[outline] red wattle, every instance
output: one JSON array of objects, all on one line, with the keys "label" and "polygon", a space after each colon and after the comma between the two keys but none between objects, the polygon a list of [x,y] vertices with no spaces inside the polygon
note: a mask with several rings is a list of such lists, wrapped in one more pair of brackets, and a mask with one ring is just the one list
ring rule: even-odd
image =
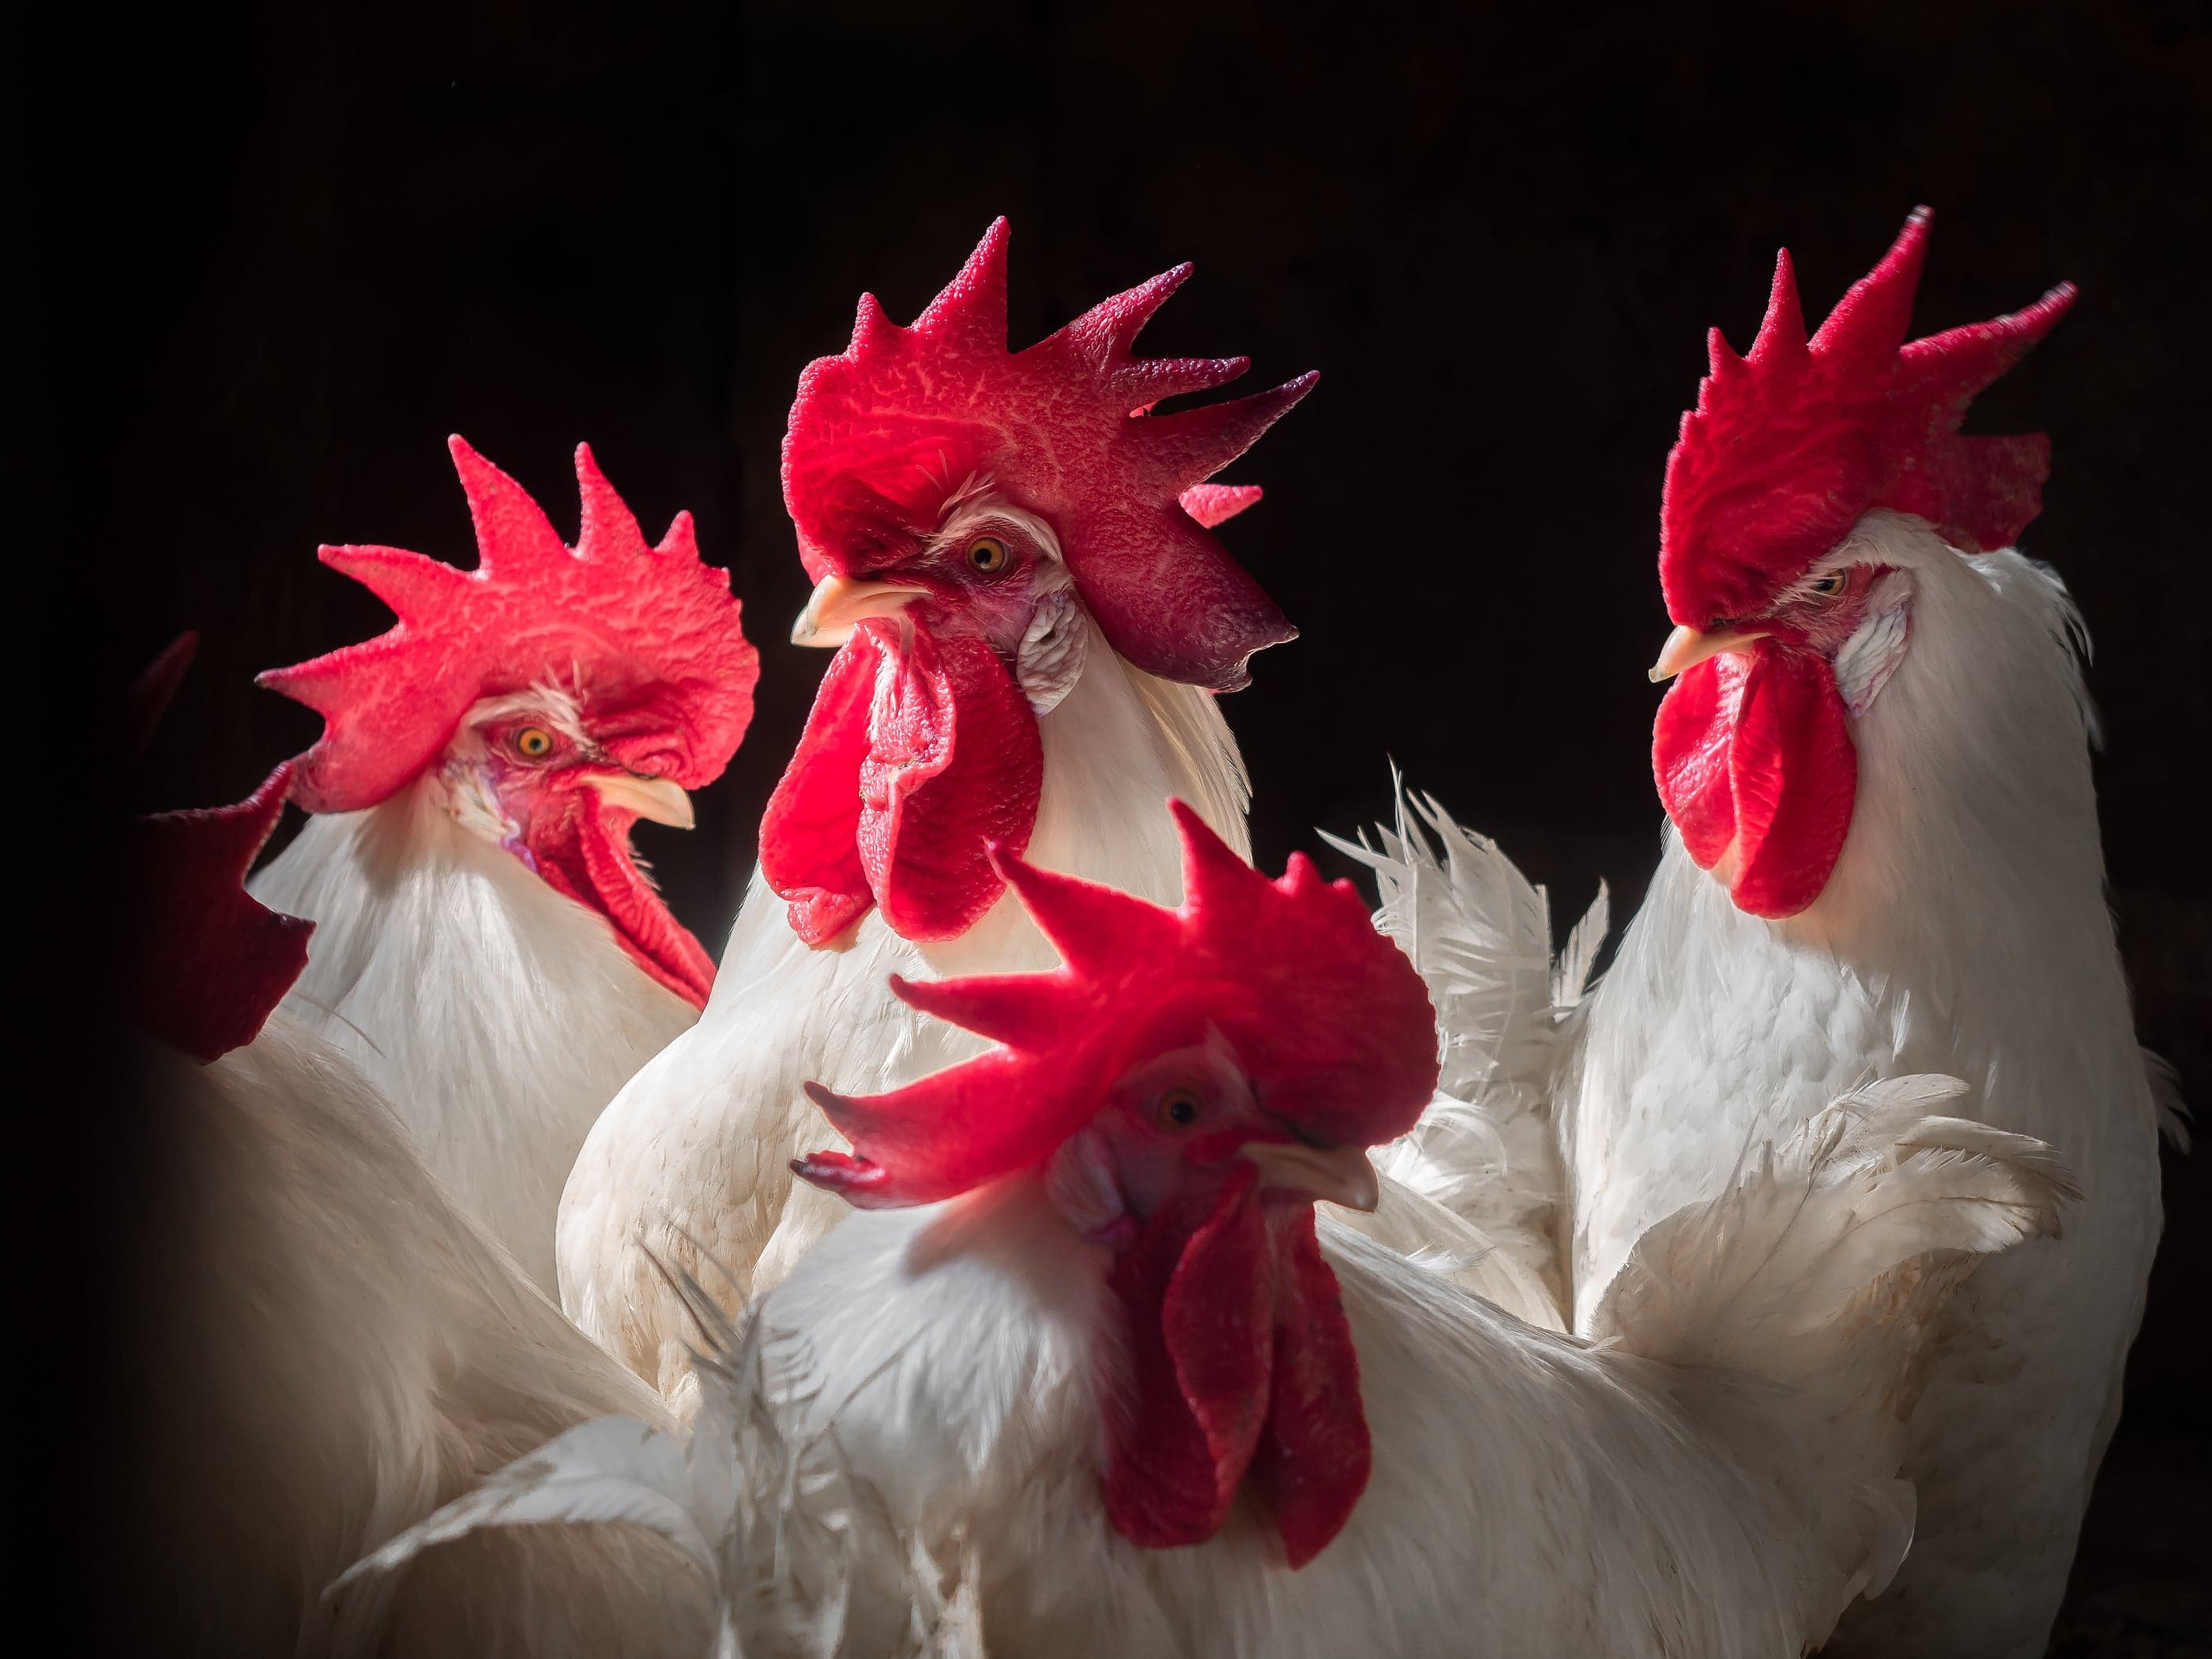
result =
[{"label": "red wattle", "polygon": [[1104,1494],[1109,1519],[1120,1534],[1144,1547],[1171,1547],[1202,1542],[1220,1529],[1259,1443],[1269,1401],[1274,1297],[1265,1220],[1253,1194],[1257,1170],[1243,1160],[1208,1213],[1194,1214],[1188,1204],[1173,1204],[1148,1218],[1135,1244],[1116,1259],[1110,1282],[1127,1317],[1126,1409],[1109,1412],[1109,1457]]},{"label": "red wattle", "polygon": [[1735,835],[1735,806],[1729,766],[1729,747],[1747,659],[1735,653],[1725,653],[1697,664],[1677,677],[1662,701],[1655,726],[1654,772],[1662,800],[1691,855],[1701,868],[1710,869],[1727,849]]},{"label": "red wattle", "polygon": [[1019,852],[1033,828],[1043,773],[1041,739],[1028,702],[995,651],[980,638],[939,641],[925,627],[879,618],[862,624],[842,649],[819,694],[805,734],[766,812],[761,837],[763,869],[771,886],[790,902],[793,927],[812,945],[832,939],[874,903],[901,936],[921,942],[957,937],[979,921],[1004,889],[987,855],[994,842]]},{"label": "red wattle", "polygon": [[839,649],[823,680],[800,742],[765,811],[758,842],[763,877],[787,903],[791,927],[811,946],[821,946],[842,933],[875,903],[856,844],[861,807],[857,777],[868,745],[869,714],[880,656],[870,635],[859,630]]},{"label": "red wattle", "polygon": [[1109,1411],[1106,1501],[1109,1519],[1122,1535],[1149,1548],[1200,1543],[1218,1532],[1249,1471],[1268,1503],[1293,1569],[1312,1559],[1341,1529],[1369,1480],[1371,1449],[1359,1392],[1358,1364],[1334,1274],[1320,1255],[1310,1204],[1267,1204],[1256,1191],[1256,1170],[1240,1160],[1208,1212],[1177,1206],[1155,1214],[1115,1263],[1110,1280],[1127,1321],[1127,1340],[1118,1354],[1126,1409]]},{"label": "red wattle", "polygon": [[572,792],[568,811],[548,834],[533,831],[529,844],[539,876],[558,892],[605,915],[622,946],[653,979],[697,1007],[704,1007],[714,978],[714,962],[693,935],[677,921],[632,857],[628,839],[637,814],[610,804],[587,784]]},{"label": "red wattle", "polygon": [[1734,848],[1731,897],[1746,912],[1771,920],[1794,915],[1808,907],[1826,887],[1849,831],[1856,795],[1856,758],[1846,709],[1829,664],[1816,655],[1760,641],[1749,653],[1727,653],[1689,669],[1668,692],[1655,727],[1654,769],[1662,799],[1693,859],[1707,869]]},{"label": "red wattle", "polygon": [[1300,1202],[1269,1206],[1269,1228],[1276,1263],[1272,1407],[1252,1471],[1276,1521],[1291,1568],[1302,1566],[1330,1542],[1346,1523],[1371,1474],[1371,1444],[1360,1393],[1358,1364],[1336,1277],[1320,1253],[1312,1206]]}]

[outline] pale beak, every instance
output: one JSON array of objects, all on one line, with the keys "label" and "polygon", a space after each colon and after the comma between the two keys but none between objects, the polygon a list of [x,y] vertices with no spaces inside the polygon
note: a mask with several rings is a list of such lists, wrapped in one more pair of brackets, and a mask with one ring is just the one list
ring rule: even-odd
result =
[{"label": "pale beak", "polygon": [[1364,1149],[1355,1145],[1324,1149],[1297,1142],[1258,1141],[1247,1144],[1240,1150],[1260,1170],[1262,1186],[1295,1192],[1359,1212],[1373,1212],[1380,1200],[1379,1180]]},{"label": "pale beak", "polygon": [[869,618],[895,615],[929,590],[908,584],[856,580],[833,574],[818,583],[793,628],[790,639],[794,645],[833,648],[845,643],[858,623]]},{"label": "pale beak", "polygon": [[628,808],[641,818],[684,830],[694,829],[696,822],[692,805],[687,793],[670,778],[622,772],[589,774],[585,781],[609,803]]},{"label": "pale beak", "polygon": [[1677,627],[1668,637],[1648,675],[1652,683],[1661,683],[1718,653],[1747,650],[1755,641],[1767,636],[1767,630],[1754,629],[1722,629],[1709,633],[1686,625]]}]

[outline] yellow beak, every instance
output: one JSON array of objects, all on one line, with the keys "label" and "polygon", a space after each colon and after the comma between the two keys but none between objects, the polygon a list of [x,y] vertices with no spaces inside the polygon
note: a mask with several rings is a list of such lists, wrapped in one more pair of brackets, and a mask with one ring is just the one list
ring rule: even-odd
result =
[{"label": "yellow beak", "polygon": [[695,827],[696,820],[690,799],[685,791],[671,779],[623,772],[589,775],[585,781],[611,803],[629,808],[642,818],[687,830]]},{"label": "yellow beak", "polygon": [[792,629],[791,640],[794,645],[831,648],[844,644],[857,624],[869,617],[895,615],[928,590],[913,585],[856,580],[833,574],[820,581]]},{"label": "yellow beak", "polygon": [[1755,641],[1767,636],[1767,630],[1753,629],[1725,629],[1707,633],[1686,625],[1677,627],[1668,637],[1648,675],[1652,683],[1661,683],[1718,653],[1745,651]]},{"label": "yellow beak", "polygon": [[1295,1192],[1360,1212],[1373,1212],[1380,1200],[1379,1180],[1364,1149],[1355,1145],[1324,1149],[1297,1142],[1250,1142],[1243,1148],[1243,1155],[1259,1168],[1262,1186]]}]

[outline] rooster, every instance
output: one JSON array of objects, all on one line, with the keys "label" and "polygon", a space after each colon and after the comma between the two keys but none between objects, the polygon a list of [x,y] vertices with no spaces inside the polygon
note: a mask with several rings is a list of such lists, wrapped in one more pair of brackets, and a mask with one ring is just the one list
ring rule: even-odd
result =
[{"label": "rooster", "polygon": [[1657,717],[1654,769],[1673,828],[1649,897],[1595,1000],[1562,1121],[1576,1205],[1573,1279],[1587,1308],[1650,1221],[1704,1194],[1746,1140],[1787,1133],[1818,1109],[1823,1093],[1866,1076],[1938,1069],[1969,1079],[1990,1124],[2059,1146],[2087,1193],[2063,1238],[1994,1267],[1960,1303],[1962,1332],[1936,1363],[1905,1468],[1923,1495],[1919,1543],[1898,1586],[1844,1630],[1838,1650],[1887,1655],[2040,1655],[2057,1608],[2092,1481],[2119,1411],[2122,1372],[2160,1229],[2158,1116],[2105,897],[2078,615],[2058,578],[2013,546],[2039,507],[2047,439],[1958,435],[1969,400],[2040,340],[2074,301],[2068,285],[2008,318],[1906,340],[1930,219],[1923,209],[1808,342],[1786,252],[1756,343],[1741,360],[1714,336],[1711,370],[1669,462],[1662,513],[1661,580],[1675,629],[1653,673],[1676,677]]},{"label": "rooster", "polygon": [[[1915,341],[1905,338],[1930,222],[1925,209],[1808,339],[1786,252],[1754,347],[1740,358],[1714,333],[1711,370],[1669,461],[1662,512],[1661,582],[1676,627],[1652,674],[1675,679],[1656,719],[1654,773],[1672,825],[1650,890],[1607,975],[1549,1043],[1532,1042],[1508,1109],[1537,1116],[1560,1154],[1553,1204],[1574,1328],[1587,1331],[1647,1228],[1725,1184],[1747,1146],[1802,1133],[1836,1093],[1870,1079],[1938,1071],[1968,1079],[1990,1125],[2057,1145],[2087,1193],[2057,1240],[1994,1266],[1960,1296],[1917,1413],[1905,1470],[1921,1495],[1917,1543],[1895,1587],[1844,1621],[1833,1650],[1889,1656],[2041,1655],[2094,1476],[2119,1410],[2121,1372],[2160,1227],[2156,1108],[2104,900],[2077,614],[2057,577],[2011,546],[2038,511],[2049,448],[2042,436],[1960,437],[1968,403],[2060,320],[2075,294],[2063,285],[2019,313]],[[1433,975],[1449,968],[1436,945],[1487,905],[1490,930],[1514,934],[1516,920],[1445,867],[1417,835],[1380,848],[1388,917]],[[1524,998],[1516,1030],[1549,1024],[1552,1010]]]},{"label": "rooster", "polygon": [[292,1018],[351,1055],[394,1103],[432,1170],[550,1294],[555,1291],[554,1225],[562,1188],[593,1117],[640,1065],[690,1024],[714,981],[712,959],[668,911],[629,844],[637,818],[690,828],[689,790],[718,777],[748,725],[757,665],[725,571],[701,563],[688,514],[652,549],[585,447],[576,453],[583,525],[573,553],[522,489],[456,436],[450,446],[475,524],[481,562],[473,574],[391,547],[323,548],[323,562],[364,583],[398,613],[398,625],[380,637],[263,677],[263,682],[324,714],[327,730],[301,763],[295,795],[316,816],[252,884],[262,901],[319,924],[308,968],[287,1006]]},{"label": "rooster", "polygon": [[[1919,1357],[1936,1317],[1978,1258],[2051,1231],[2065,1184],[2046,1146],[1929,1110],[1960,1091],[1948,1079],[1905,1079],[1840,1102],[1780,1146],[1753,1154],[1726,1192],[1655,1227],[1598,1309],[1598,1344],[1534,1330],[1314,1212],[1316,1200],[1370,1205],[1378,1180],[1364,1150],[1413,1127],[1438,1079],[1431,1005],[1407,960],[1374,932],[1349,884],[1325,884],[1301,856],[1271,882],[1178,804],[1187,900],[1173,911],[999,854],[994,860],[1065,962],[1048,973],[897,983],[908,1003],[1004,1045],[884,1097],[811,1093],[853,1149],[805,1158],[799,1171],[864,1212],[823,1241],[753,1315],[806,1369],[782,1396],[794,1437],[830,1438],[925,1559],[972,1552],[985,1638],[993,1654],[1754,1656],[1794,1659],[1855,1595],[1878,1588],[1911,1537],[1911,1494],[1893,1476]],[[843,1654],[901,1652],[913,1618],[905,1558],[890,1552],[853,1571]],[[611,1501],[604,1487],[575,1495],[540,1462],[518,1476],[553,1510]],[[665,1458],[636,1485],[685,1496]]]},{"label": "rooster", "polygon": [[98,1610],[137,1646],[217,1654],[640,1654],[685,1659],[703,1651],[709,1627],[706,1585],[678,1549],[635,1527],[570,1523],[472,1542],[399,1576],[325,1595],[347,1564],[556,1431],[615,1413],[648,1426],[663,1421],[660,1401],[574,1328],[453,1202],[422,1162],[392,1109],[349,1058],[275,1008],[308,959],[310,923],[271,912],[246,896],[241,878],[283,810],[289,763],[241,805],[153,819],[137,827],[131,860],[140,939],[125,984],[141,1038],[131,1057],[152,1124],[146,1164],[156,1193],[125,1246],[141,1253],[131,1362],[109,1385],[131,1498],[109,1511],[126,1571],[106,1575],[114,1595]]},{"label": "rooster", "polygon": [[885,990],[887,977],[1046,966],[1054,959],[985,856],[994,842],[1028,849],[1038,860],[1164,899],[1176,893],[1178,859],[1157,803],[1179,794],[1241,848],[1249,783],[1213,694],[1245,684],[1250,655],[1295,632],[1209,532],[1258,492],[1205,483],[1306,393],[1311,374],[1252,397],[1168,413],[1152,405],[1234,380],[1245,360],[1138,359],[1129,350],[1145,324],[1190,273],[1185,264],[1105,301],[1024,351],[1006,349],[1006,223],[1001,219],[911,328],[896,326],[867,295],[846,353],[811,363],[801,379],[783,450],[784,492],[815,591],[793,633],[799,643],[837,647],[797,751],[766,809],[758,866],[702,1019],[639,1073],[592,1129],[562,1200],[559,1245],[563,1304],[584,1328],[688,1406],[690,1322],[653,1259],[663,1256],[720,1285],[707,1261],[729,1270],[732,1307],[776,1280],[842,1212],[832,1200],[793,1183],[787,1164],[820,1133],[801,1085],[812,1078],[854,1089],[886,1087],[972,1052],[972,1042],[921,1023]]}]

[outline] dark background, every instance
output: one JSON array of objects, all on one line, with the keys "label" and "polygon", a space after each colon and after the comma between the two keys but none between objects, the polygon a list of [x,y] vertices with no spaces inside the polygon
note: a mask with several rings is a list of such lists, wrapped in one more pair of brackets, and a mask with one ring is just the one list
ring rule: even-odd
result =
[{"label": "dark background", "polygon": [[[63,39],[27,149],[53,229],[17,250],[34,294],[8,348],[18,368],[56,373],[17,452],[66,506],[62,562],[91,583],[100,683],[116,684],[182,625],[203,630],[201,662],[129,793],[140,807],[233,799],[317,731],[315,717],[250,685],[251,674],[377,631],[381,607],[313,558],[318,541],[383,541],[472,562],[466,515],[442,442],[459,430],[574,528],[570,449],[586,438],[651,534],[689,507],[709,559],[731,564],[764,666],[753,732],[689,838],[646,825],[641,841],[680,915],[717,947],[751,861],[753,828],[827,659],[781,642],[806,591],[776,489],[777,442],[798,369],[842,345],[863,288],[910,318],[1000,212],[1012,217],[1014,343],[1183,258],[1200,271],[1145,337],[1152,353],[1250,354],[1253,388],[1318,367],[1318,392],[1226,476],[1270,491],[1224,538],[1306,634],[1263,657],[1229,711],[1252,764],[1262,861],[1383,810],[1390,756],[1578,910],[1601,873],[1629,915],[1657,849],[1644,668],[1667,629],[1653,571],[1659,477],[1713,323],[1746,347],[1784,241],[1814,317],[1877,258],[1916,201],[1939,210],[1917,319],[1923,332],[2013,309],[2068,276],[2084,301],[2034,357],[1979,401],[1979,430],[2049,429],[2057,467],[2027,547],[2064,572],[2094,631],[2106,850],[2144,1034],[2211,1100],[2212,910],[2192,787],[2206,763],[2208,440],[2204,380],[2212,55],[2203,7],[1893,5],[1574,13],[1570,8],[1126,4],[1086,16],[1042,4],[465,3],[214,6],[82,18]],[[2169,1235],[2062,1650],[2180,1652],[2211,1538],[2197,1280],[2212,1256],[2204,1159],[2168,1162]]]}]

